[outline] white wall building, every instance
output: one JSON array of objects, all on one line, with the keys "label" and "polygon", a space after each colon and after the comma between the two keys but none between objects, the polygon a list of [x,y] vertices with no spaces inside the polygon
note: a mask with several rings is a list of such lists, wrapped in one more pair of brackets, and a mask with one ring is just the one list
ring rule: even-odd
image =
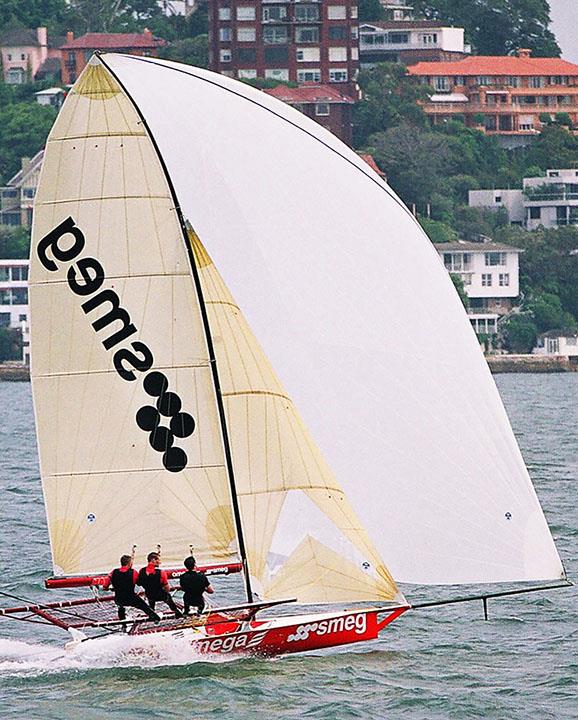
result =
[{"label": "white wall building", "polygon": [[40,150],[33,158],[22,158],[22,169],[10,179],[5,187],[0,188],[0,225],[19,226],[19,225],[30,226],[32,221],[32,210],[44,154],[44,150]]},{"label": "white wall building", "polygon": [[520,249],[494,243],[455,242],[434,244],[448,272],[458,275],[461,279],[470,302],[468,314],[471,323],[477,333],[487,335],[496,334],[498,319],[509,312],[514,305],[514,301],[519,294],[519,259]]},{"label": "white wall building", "polygon": [[543,177],[523,178],[523,188],[516,190],[469,190],[469,203],[470,207],[503,208],[507,210],[510,223],[522,225],[529,230],[534,230],[541,226],[548,228],[553,228],[568,225],[578,225],[578,169],[549,169]]},{"label": "white wall building", "polygon": [[28,280],[29,260],[23,260],[5,259],[0,261],[0,327],[19,328],[23,334],[23,360],[29,363],[29,317],[28,294]]},{"label": "white wall building", "polygon": [[578,357],[578,331],[571,329],[563,329],[559,330],[552,330],[539,336],[537,346],[532,350],[533,354],[544,355],[561,355],[571,357]]}]

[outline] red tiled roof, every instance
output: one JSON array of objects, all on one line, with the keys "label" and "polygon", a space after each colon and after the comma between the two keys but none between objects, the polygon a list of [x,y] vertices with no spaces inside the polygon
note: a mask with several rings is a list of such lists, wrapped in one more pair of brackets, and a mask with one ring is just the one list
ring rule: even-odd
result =
[{"label": "red tiled roof", "polygon": [[383,178],[385,178],[385,173],[380,169],[372,155],[370,154],[358,152],[357,154],[379,175]]},{"label": "red tiled roof", "polygon": [[464,59],[450,62],[420,62],[410,66],[408,70],[410,75],[429,76],[476,76],[480,75],[493,76],[528,76],[555,75],[578,76],[578,65],[558,58],[542,58],[503,56],[472,56]]},{"label": "red tiled roof", "polygon": [[292,88],[284,85],[280,85],[274,88],[265,89],[264,92],[289,104],[296,103],[316,103],[320,102],[329,103],[338,103],[355,104],[354,99],[340,92],[336,89],[327,85],[315,84],[303,85],[296,88]]},{"label": "red tiled roof", "polygon": [[143,48],[154,48],[165,44],[164,40],[155,37],[150,33],[146,32],[142,34],[130,33],[88,33],[80,37],[67,42],[60,48],[64,50],[81,49],[89,49],[94,50],[98,49]]}]

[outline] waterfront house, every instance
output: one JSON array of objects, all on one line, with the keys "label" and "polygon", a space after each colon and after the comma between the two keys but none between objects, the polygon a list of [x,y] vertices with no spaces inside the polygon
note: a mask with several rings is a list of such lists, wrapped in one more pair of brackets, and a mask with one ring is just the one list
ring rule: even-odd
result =
[{"label": "waterfront house", "polygon": [[443,22],[429,21],[408,21],[362,23],[359,28],[359,41],[360,63],[362,69],[371,68],[381,62],[401,62],[407,65],[423,62],[449,62],[462,59],[471,51],[470,47],[464,44],[464,28],[444,26]]},{"label": "waterfront house", "polygon": [[41,105],[53,107],[59,109],[64,102],[65,92],[62,88],[56,87],[52,87],[36,92],[35,94],[36,102]]},{"label": "waterfront house", "polygon": [[29,260],[14,260],[0,260],[0,328],[18,328],[22,333],[23,361],[29,363],[29,318],[28,295],[28,278]]},{"label": "waterfront house", "polygon": [[143,56],[157,56],[159,47],[164,46],[167,42],[154,36],[149,29],[145,29],[142,34],[132,33],[88,33],[76,39],[73,32],[67,32],[66,43],[61,46],[61,64],[62,80],[64,84],[69,85],[74,83],[94,52],[98,50],[105,52],[115,52]]},{"label": "waterfront house", "polygon": [[294,88],[283,85],[270,89],[266,89],[264,92],[294,107],[323,126],[336,135],[344,142],[350,146],[352,138],[352,110],[355,100],[341,92],[337,88],[326,85],[311,84]]},{"label": "waterfront house", "polygon": [[46,26],[33,29],[14,29],[5,31],[0,38],[0,50],[4,82],[8,84],[22,84],[35,79],[42,66],[51,58],[57,58],[60,54],[57,48],[49,46]]},{"label": "waterfront house", "polygon": [[31,226],[33,205],[44,154],[44,150],[40,150],[33,158],[22,158],[22,166],[20,171],[10,178],[6,186],[0,188],[0,225],[17,226],[22,225],[27,227]]},{"label": "waterfront house", "polygon": [[558,330],[552,330],[542,334],[538,337],[537,346],[532,350],[533,354],[542,355],[559,355],[571,357],[578,357],[578,331],[575,329],[560,329]]},{"label": "waterfront house", "polygon": [[519,259],[520,249],[491,242],[477,243],[460,241],[449,243],[436,243],[435,247],[448,272],[460,276],[469,300],[468,316],[475,331],[480,335],[492,335],[497,332],[499,319],[509,313],[515,305],[515,301],[519,294]]},{"label": "waterfront house", "polygon": [[467,126],[479,128],[498,137],[502,145],[509,147],[526,144],[540,131],[547,115],[549,119],[561,112],[567,113],[574,125],[578,125],[578,65],[558,58],[532,58],[530,50],[520,49],[517,56],[473,56],[453,62],[421,62],[407,68],[410,73],[432,87],[434,94],[422,107],[434,125],[457,117],[463,119]]},{"label": "waterfront house", "polygon": [[309,82],[333,85],[346,95],[355,92],[354,82],[359,63],[358,36],[358,0],[334,0],[303,2],[292,0],[231,0],[227,2],[209,2],[209,68],[215,72],[241,79],[263,78],[303,84]]},{"label": "waterfront house", "polygon": [[578,225],[578,168],[568,169],[548,169],[545,176],[523,178],[523,189],[511,189],[477,190],[469,191],[469,206],[474,207],[483,207],[491,209],[503,208],[508,212],[509,223],[523,226],[530,231],[542,226],[548,229],[568,225]]}]

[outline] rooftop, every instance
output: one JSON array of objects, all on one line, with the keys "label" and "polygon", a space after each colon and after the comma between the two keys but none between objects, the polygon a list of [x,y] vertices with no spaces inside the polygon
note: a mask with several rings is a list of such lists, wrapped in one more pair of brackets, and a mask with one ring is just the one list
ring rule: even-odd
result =
[{"label": "rooftop", "polygon": [[92,50],[101,49],[144,48],[154,48],[164,45],[165,41],[154,36],[149,30],[145,30],[142,34],[132,33],[88,33],[78,38],[74,38],[71,32],[68,35],[65,44],[60,47],[64,50],[83,49],[88,49]]},{"label": "rooftop", "polygon": [[409,74],[423,76],[536,76],[547,75],[578,76],[578,65],[558,58],[542,58],[503,56],[471,56],[460,60],[449,62],[420,62],[408,67]]},{"label": "rooftop", "polygon": [[289,104],[318,103],[339,103],[354,104],[355,100],[336,89],[327,85],[313,84],[305,84],[296,88],[292,88],[285,85],[280,85],[274,88],[265,89],[264,92],[280,100]]},{"label": "rooftop", "polygon": [[540,337],[545,338],[568,337],[578,337],[578,330],[575,328],[561,328],[563,329],[551,330],[546,332],[540,335]]},{"label": "rooftop", "polygon": [[446,252],[464,251],[465,252],[509,252],[520,253],[524,250],[512,246],[491,242],[481,243],[462,241],[457,242],[443,243],[434,243],[434,247],[439,251]]},{"label": "rooftop", "polygon": [[5,47],[40,47],[40,45],[36,29],[21,28],[7,31],[0,36],[0,46]]},{"label": "rooftop", "polygon": [[414,20],[407,20],[403,21],[386,21],[364,22],[360,23],[360,30],[367,26],[374,27],[386,30],[398,30],[403,31],[409,29],[423,29],[449,27],[451,26],[440,21]]}]

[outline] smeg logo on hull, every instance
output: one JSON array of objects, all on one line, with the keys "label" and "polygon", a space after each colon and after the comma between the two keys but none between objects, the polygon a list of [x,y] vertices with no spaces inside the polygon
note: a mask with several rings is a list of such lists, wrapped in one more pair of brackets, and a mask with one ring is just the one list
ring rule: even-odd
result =
[{"label": "smeg logo on hull", "polygon": [[[188,460],[186,453],[174,444],[176,438],[184,439],[192,435],[195,429],[195,420],[190,414],[182,411],[182,401],[178,394],[169,390],[169,381],[163,373],[158,371],[148,372],[154,365],[154,357],[149,347],[138,340],[126,345],[126,340],[137,332],[128,312],[120,306],[120,300],[116,292],[109,288],[101,289],[107,275],[101,263],[93,257],[78,258],[86,244],[85,236],[72,217],[68,217],[38,242],[37,254],[42,265],[50,272],[58,271],[59,267],[55,261],[62,263],[72,263],[67,272],[68,286],[75,295],[88,298],[80,305],[86,315],[100,307],[102,314],[91,323],[96,333],[108,327],[109,333],[101,342],[106,350],[116,348],[112,358],[115,369],[123,380],[131,382],[137,379],[135,372],[144,373],[143,388],[150,397],[156,399],[156,404],[143,406],[136,414],[136,423],[141,430],[149,433],[149,443],[154,450],[161,453],[164,467],[170,472],[180,472],[186,467]],[[163,424],[165,417],[168,425]]]}]

